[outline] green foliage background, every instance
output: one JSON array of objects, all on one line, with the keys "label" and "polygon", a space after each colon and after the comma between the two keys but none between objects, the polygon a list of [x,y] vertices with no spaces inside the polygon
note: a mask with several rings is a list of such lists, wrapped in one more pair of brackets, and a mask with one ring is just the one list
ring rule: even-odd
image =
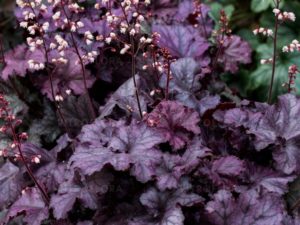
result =
[{"label": "green foliage background", "polygon": [[[273,49],[273,40],[270,38],[265,38],[253,35],[252,30],[258,27],[264,27],[273,29],[274,25],[274,15],[272,12],[274,5],[273,0],[245,0],[241,1],[233,0],[222,0],[218,1],[205,1],[210,5],[212,10],[211,15],[217,23],[218,19],[218,13],[221,8],[225,9],[230,18],[230,25],[234,33],[240,35],[251,44],[253,51],[253,64],[242,67],[239,73],[234,75],[230,74],[225,74],[222,78],[233,88],[238,90],[242,96],[255,100],[261,101],[265,101],[267,97],[267,93],[271,76],[271,65],[260,65],[260,60],[263,59],[271,58]],[[288,80],[288,67],[292,64],[300,65],[300,54],[294,53],[283,54],[281,50],[283,46],[288,44],[295,39],[299,39],[300,31],[300,1],[292,0],[282,0],[280,7],[282,10],[294,12],[297,18],[295,22],[286,22],[281,25],[279,31],[277,68],[275,76],[275,83],[273,95],[273,99],[277,99],[275,97],[288,91],[281,85]],[[300,74],[296,81],[297,95],[300,95]]]}]

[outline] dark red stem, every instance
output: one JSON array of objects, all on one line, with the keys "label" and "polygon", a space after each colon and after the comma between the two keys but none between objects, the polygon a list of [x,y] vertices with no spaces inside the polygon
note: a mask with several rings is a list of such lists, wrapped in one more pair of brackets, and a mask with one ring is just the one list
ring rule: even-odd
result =
[{"label": "dark red stem", "polygon": [[[31,169],[27,163],[22,151],[21,147],[21,143],[19,138],[17,134],[16,135],[14,127],[12,123],[11,121],[9,124],[13,137],[15,143],[16,142],[17,147],[22,161],[26,168],[26,170],[29,175],[40,191],[43,197],[47,204],[48,206],[50,202],[50,201],[49,197],[46,191],[43,187],[38,181],[35,177]],[[9,113],[7,112],[6,112],[7,114]]]},{"label": "dark red stem", "polygon": [[[270,104],[272,101],[272,94],[274,81],[276,68],[276,60],[277,42],[278,32],[279,24],[278,15],[276,15],[275,24],[274,34],[273,45],[273,54],[272,69],[272,73],[270,85],[269,87],[268,98],[267,102]],[[279,6],[279,1],[277,0],[277,3],[275,7],[278,8]]]}]

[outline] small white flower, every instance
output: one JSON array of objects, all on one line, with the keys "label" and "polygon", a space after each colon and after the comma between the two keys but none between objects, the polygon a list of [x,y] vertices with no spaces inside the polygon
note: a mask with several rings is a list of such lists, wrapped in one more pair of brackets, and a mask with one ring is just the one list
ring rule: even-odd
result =
[{"label": "small white flower", "polygon": [[52,16],[53,20],[58,20],[60,18],[61,14],[61,13],[62,12],[58,11]]},{"label": "small white flower", "polygon": [[107,37],[105,40],[106,43],[109,44],[111,43],[112,39],[111,37]]},{"label": "small white flower", "polygon": [[55,49],[57,46],[55,43],[50,43],[50,49]]},{"label": "small white flower", "polygon": [[60,102],[62,102],[64,100],[63,97],[64,96],[58,95],[55,96],[55,101]]},{"label": "small white flower", "polygon": [[284,52],[289,52],[289,48],[286,46],[284,46],[282,50]]},{"label": "small white flower", "polygon": [[273,8],[273,12],[276,16],[277,15],[281,12],[279,9],[275,8],[274,10]]},{"label": "small white flower", "polygon": [[40,8],[40,10],[45,11],[47,10],[47,6],[43,4],[42,4]]},{"label": "small white flower", "polygon": [[84,23],[80,21],[79,21],[76,23],[78,28],[80,28],[84,27]]},{"label": "small white flower", "polygon": [[37,164],[41,163],[40,162],[40,158],[36,156],[34,158],[33,156],[32,162],[36,163]]},{"label": "small white flower", "polygon": [[129,33],[131,36],[134,36],[136,33],[135,29],[131,29]]},{"label": "small white flower", "polygon": [[115,38],[116,36],[116,34],[112,32],[111,31],[110,36],[111,38]]},{"label": "small white flower", "polygon": [[290,12],[289,12],[287,17],[292,21],[295,21],[296,19],[296,17],[294,13]]},{"label": "small white flower", "polygon": [[140,39],[140,43],[145,43],[146,42],[146,38],[145,37],[141,37]]},{"label": "small white flower", "polygon": [[270,36],[274,35],[273,34],[273,31],[270,29],[267,30],[267,35]]},{"label": "small white flower", "polygon": [[23,28],[27,28],[28,24],[28,22],[24,21],[22,22],[20,22],[20,26]]},{"label": "small white flower", "polygon": [[137,20],[141,22],[145,20],[143,16],[141,15],[139,15],[137,19]]},{"label": "small white flower", "polygon": [[49,22],[45,22],[42,26],[42,28],[45,32],[48,31],[49,27]]},{"label": "small white flower", "polygon": [[259,31],[258,29],[254,29],[253,32],[254,35],[257,35]]},{"label": "small white flower", "polygon": [[124,54],[130,49],[130,45],[126,44],[125,44],[124,48],[121,49],[120,54],[123,55]]},{"label": "small white flower", "polygon": [[128,28],[123,27],[121,29],[120,27],[120,32],[124,34],[126,33],[127,29]]},{"label": "small white flower", "polygon": [[113,21],[113,17],[111,16],[107,16],[106,20],[107,20],[108,23],[112,23]]},{"label": "small white flower", "polygon": [[153,40],[151,38],[147,38],[146,41],[146,43],[150,44],[150,42],[151,44]]}]

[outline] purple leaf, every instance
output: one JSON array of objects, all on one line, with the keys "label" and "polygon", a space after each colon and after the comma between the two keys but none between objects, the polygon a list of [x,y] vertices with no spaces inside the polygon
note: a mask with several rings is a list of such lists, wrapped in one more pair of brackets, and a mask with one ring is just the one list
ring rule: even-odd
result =
[{"label": "purple leaf", "polygon": [[181,207],[185,206],[186,207],[190,207],[196,204],[202,203],[203,199],[198,195],[193,193],[189,193],[191,186],[188,181],[184,179],[177,190],[170,192],[160,192],[154,188],[149,188],[145,193],[141,195],[140,200],[142,204],[146,207],[150,214],[155,215],[155,217],[161,218],[159,222],[154,224],[161,224],[166,225],[170,224],[179,225],[183,225],[184,217],[182,212]]},{"label": "purple leaf", "polygon": [[4,208],[5,207],[9,204],[16,200],[16,199],[21,192],[22,187],[25,185],[24,181],[20,172],[20,169],[16,166],[8,161],[0,167],[0,209]]},{"label": "purple leaf", "polygon": [[218,62],[223,64],[224,66],[224,70],[232,73],[236,73],[238,70],[238,63],[247,64],[251,62],[251,51],[252,51],[250,46],[247,42],[242,40],[239,36],[233,35],[229,36],[231,37],[225,39],[224,45],[224,49],[222,53],[218,59]]},{"label": "purple leaf", "polygon": [[165,155],[164,153],[163,159],[160,165],[156,168],[156,172],[155,173],[157,182],[157,186],[159,190],[163,191],[167,189],[172,189],[177,188],[182,174],[177,172],[175,169],[177,166],[181,166],[181,157],[176,155],[171,155],[166,153]]},{"label": "purple leaf", "polygon": [[[134,82],[132,78],[129,78],[124,84],[120,86],[117,90],[110,98],[104,106],[100,108],[100,110],[101,114],[99,118],[103,119],[111,114],[115,108],[117,106],[124,110],[128,114],[132,114],[136,117],[139,117],[138,113],[139,111],[138,104],[136,98],[135,91]],[[146,101],[143,95],[140,94],[140,99],[141,109],[142,111],[146,111]],[[136,79],[137,87],[140,87],[141,83],[141,79],[140,76],[136,76]]]},{"label": "purple leaf", "polygon": [[62,219],[66,218],[68,212],[72,209],[76,199],[79,199],[82,204],[86,207],[93,209],[97,209],[97,198],[96,194],[91,192],[88,188],[82,185],[81,181],[78,180],[80,179],[71,175],[70,176],[65,182],[61,183],[59,189],[57,193],[51,197],[50,207],[53,208],[53,212],[56,219]]},{"label": "purple leaf", "polygon": [[191,25],[197,24],[197,29],[198,27],[201,32],[202,37],[206,37],[206,35],[210,35],[211,32],[213,28],[213,23],[211,19],[209,17],[210,7],[204,4],[200,4],[200,8],[199,12],[202,16],[196,15],[195,14],[195,5],[193,1],[186,0],[182,1],[181,1],[178,7],[178,12],[174,16],[177,20],[185,22],[183,21],[187,20]]},{"label": "purple leaf", "polygon": [[1,75],[2,79],[6,80],[10,77],[16,75],[24,77],[29,69],[28,59],[29,60],[31,59],[38,63],[44,63],[45,61],[45,56],[43,52],[41,50],[37,49],[33,52],[32,52],[27,48],[25,44],[21,44],[23,45],[18,45],[15,49],[11,50],[5,54],[5,59],[6,65],[2,71]]},{"label": "purple leaf", "polygon": [[223,225],[227,224],[236,225],[248,225],[252,224],[259,225],[281,225],[283,218],[283,205],[280,199],[275,196],[269,195],[265,195],[261,197],[254,191],[250,191],[240,194],[239,198],[235,199],[232,194],[228,191],[224,190],[219,190],[214,196],[213,201],[208,202],[206,206],[208,217],[211,222],[216,225]]},{"label": "purple leaf", "polygon": [[102,146],[108,143],[111,139],[117,132],[119,127],[125,126],[125,122],[121,120],[119,121],[107,120],[103,120],[98,118],[92,124],[84,125],[82,129],[80,134],[78,138],[82,144],[87,144],[90,146],[97,147]]},{"label": "purple leaf", "polygon": [[212,96],[207,96],[202,98],[197,105],[198,110],[200,113],[200,115],[205,115],[203,114],[207,111],[215,108],[219,105],[221,101],[220,96],[216,95]]},{"label": "purple leaf", "polygon": [[153,25],[152,30],[154,32],[158,32],[161,36],[158,43],[159,47],[166,48],[169,50],[172,56],[181,58],[188,57],[194,57],[194,58],[203,56],[203,55],[209,47],[208,42],[204,38],[200,36],[199,31],[192,26],[172,25],[173,26],[165,25]]},{"label": "purple leaf", "polygon": [[[112,165],[117,170],[128,170],[132,164],[131,172],[140,182],[145,182],[151,179],[154,174],[154,169],[156,164],[160,163],[161,155],[157,150],[153,149],[154,146],[160,143],[164,142],[164,137],[154,129],[149,127],[142,123],[139,124],[134,122],[129,126],[124,126],[123,123],[115,123],[115,125],[108,125],[115,128],[115,130],[108,128],[98,133],[99,139],[100,141],[97,143],[95,131],[100,127],[100,131],[104,123],[97,120],[93,125],[89,125],[84,128],[80,138],[83,141],[77,149],[75,153],[71,158],[72,165],[76,168],[80,168],[84,174],[90,175],[95,172],[101,170],[106,165]],[[116,127],[117,125],[120,125],[117,130]],[[89,137],[88,134],[92,134]]]},{"label": "purple leaf", "polygon": [[[197,73],[199,70],[199,66],[196,61],[192,58],[182,58],[171,64],[172,78],[169,83],[169,93],[175,95],[176,100],[181,101],[185,105],[192,108],[195,108],[196,97],[194,96],[194,92],[200,89],[199,81],[199,74],[197,77]],[[167,74],[161,77],[160,84],[161,87],[164,88],[166,87],[167,79]]]},{"label": "purple leaf", "polygon": [[161,153],[153,148],[156,145],[164,142],[164,137],[158,132],[154,129],[150,128],[144,124],[137,124],[133,123],[131,126],[125,127],[121,127],[118,131],[116,135],[112,137],[111,141],[109,145],[114,151],[127,152],[130,154],[131,162],[133,165],[131,172],[140,182],[146,182],[151,179],[155,172],[155,166],[160,163]]},{"label": "purple leaf", "polygon": [[115,136],[113,136],[110,142],[109,147],[110,147],[115,150],[113,151],[128,152],[133,153],[153,148],[154,146],[163,142],[164,140],[163,136],[158,132],[154,129],[147,126],[146,124],[142,123],[132,122],[131,126],[124,127],[124,126],[119,129]]},{"label": "purple leaf", "polygon": [[287,94],[280,97],[278,103],[267,108],[264,114],[257,124],[253,124],[249,132],[255,135],[256,139],[254,143],[257,150],[261,150],[271,144],[275,144],[273,155],[277,168],[281,170],[286,174],[290,174],[295,171],[298,170],[298,166],[300,162],[300,155],[298,150],[299,148],[300,124],[293,121],[297,121],[298,116],[300,112],[300,103],[294,95]]},{"label": "purple leaf", "polygon": [[21,213],[24,213],[25,215],[23,219],[26,223],[33,225],[40,225],[45,218],[46,220],[49,216],[48,208],[45,203],[41,195],[39,190],[35,188],[28,188],[24,190],[24,192],[20,198],[11,206],[7,215],[7,221],[11,218],[16,216]]},{"label": "purple leaf", "polygon": [[96,172],[102,170],[105,165],[112,165],[115,169],[119,171],[123,171],[129,169],[131,161],[129,155],[125,153],[113,153],[110,149],[103,147],[91,147],[83,145],[79,145],[76,149],[75,153],[73,155],[70,159],[71,164],[72,168],[77,168],[81,170],[83,174],[87,175],[91,175]]},{"label": "purple leaf", "polygon": [[238,157],[232,156],[226,156],[214,161],[212,166],[212,170],[222,175],[235,176],[239,175],[245,169],[244,164],[245,163],[237,158]]},{"label": "purple leaf", "polygon": [[182,156],[176,155],[172,155],[165,153],[163,157],[163,160],[160,165],[156,168],[156,172],[155,174],[157,182],[157,186],[159,190],[163,191],[167,189],[172,189],[177,188],[181,177],[190,173],[198,166],[201,161],[201,159],[210,155],[211,155],[211,150],[203,146],[201,142],[195,138],[195,140],[188,146],[186,151]]},{"label": "purple leaf", "polygon": [[198,123],[200,120],[198,113],[193,110],[188,108],[184,106],[178,102],[172,101],[162,101],[147,117],[147,121],[149,125],[157,128],[165,137],[169,142],[174,149],[177,150],[183,147],[189,140],[189,132],[195,134],[200,134],[200,129]]},{"label": "purple leaf", "polygon": [[247,186],[247,188],[251,187],[253,189],[258,189],[262,188],[268,192],[277,193],[280,195],[282,195],[286,193],[288,189],[288,183],[293,181],[295,178],[295,176],[288,176],[275,171],[273,169],[259,166],[254,164],[255,163],[247,163],[247,167],[245,173],[245,178],[244,178],[246,182],[249,182],[249,186]]}]

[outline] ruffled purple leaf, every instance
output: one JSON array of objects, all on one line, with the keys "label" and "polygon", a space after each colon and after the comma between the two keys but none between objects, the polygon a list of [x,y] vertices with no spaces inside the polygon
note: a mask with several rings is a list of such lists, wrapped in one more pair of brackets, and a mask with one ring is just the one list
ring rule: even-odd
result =
[{"label": "ruffled purple leaf", "polygon": [[89,191],[88,186],[83,186],[81,181],[80,181],[78,177],[74,177],[73,175],[70,175],[66,181],[60,184],[57,194],[51,196],[50,206],[53,210],[53,213],[56,219],[62,219],[66,218],[68,212],[72,209],[76,199],[78,199],[82,205],[88,208],[95,209],[97,208],[97,195],[90,190]]},{"label": "ruffled purple leaf", "polygon": [[[140,182],[145,182],[151,179],[154,174],[154,168],[160,161],[161,157],[161,153],[153,148],[154,146],[165,141],[163,136],[154,129],[149,127],[142,123],[133,122],[130,126],[120,126],[113,134],[108,142],[109,143],[102,142],[96,144],[86,141],[86,134],[93,131],[88,131],[88,127],[94,129],[96,125],[90,125],[86,126],[81,137],[85,141],[77,148],[75,153],[71,158],[72,165],[74,168],[78,168],[85,174],[90,175],[95,172],[101,170],[106,165],[112,165],[116,170],[123,171],[128,169],[131,167],[131,172]],[[94,133],[90,136],[93,141],[94,139]],[[101,133],[99,133],[100,140],[101,142]],[[96,121],[96,124],[101,124],[100,122]]]},{"label": "ruffled purple leaf", "polygon": [[116,170],[120,171],[124,171],[129,169],[130,163],[130,158],[128,154],[124,153],[113,153],[110,149],[103,147],[94,147],[83,144],[77,147],[75,152],[70,159],[71,164],[72,168],[78,168],[83,174],[87,175],[91,175],[96,172],[102,170],[104,166],[109,165],[113,166]]},{"label": "ruffled purple leaf", "polygon": [[25,189],[21,196],[10,208],[6,217],[7,217],[7,221],[21,213],[24,214],[23,221],[29,224],[34,225],[39,225],[43,223],[41,222],[49,217],[49,211],[47,206],[41,195],[40,191],[38,189],[34,188],[28,188],[26,189]]},{"label": "ruffled purple leaf", "polygon": [[153,25],[152,30],[154,32],[158,32],[161,36],[158,43],[159,47],[163,48],[167,48],[170,52],[172,56],[181,58],[188,57],[193,57],[195,58],[203,56],[203,55],[209,47],[208,43],[199,33],[199,31],[192,26],[175,25],[169,26],[171,25]]},{"label": "ruffled purple leaf", "polygon": [[[200,76],[196,73],[199,72],[199,66],[197,62],[192,58],[182,58],[171,64],[172,78],[169,83],[169,94],[175,95],[175,99],[181,102],[188,107],[195,108],[196,97],[194,95],[195,92],[200,89],[200,85],[198,81]],[[161,76],[160,85],[162,88],[166,88],[167,79],[167,75]]]},{"label": "ruffled purple leaf", "polygon": [[232,73],[236,73],[238,70],[238,65],[241,64],[247,64],[251,62],[251,53],[252,51],[250,46],[249,43],[243,40],[238,36],[234,35],[233,35],[224,40],[224,45],[222,53],[219,57],[218,60],[219,63],[223,64],[224,70]]},{"label": "ruffled purple leaf", "polygon": [[165,153],[163,156],[163,159],[160,165],[156,169],[155,175],[156,179],[156,183],[159,190],[163,191],[169,189],[173,189],[178,187],[181,177],[189,174],[200,165],[201,159],[211,155],[211,150],[204,146],[201,141],[194,139],[182,156],[177,155],[173,155]]},{"label": "ruffled purple leaf", "polygon": [[106,120],[101,119],[97,118],[92,124],[85,125],[82,129],[80,134],[79,134],[78,138],[82,144],[87,144],[90,146],[97,147],[101,146],[106,145],[117,132],[119,127],[125,126],[125,122],[121,120],[120,121]]},{"label": "ruffled purple leaf", "polygon": [[241,194],[237,200],[229,191],[223,190],[219,190],[214,196],[213,200],[207,203],[206,208],[208,217],[211,223],[218,225],[224,225],[228,224],[235,225],[248,225],[252,224],[259,225],[281,225],[283,218],[283,204],[280,199],[275,196],[269,195],[259,196],[256,191],[249,191]]},{"label": "ruffled purple leaf", "polygon": [[[280,173],[270,168],[259,166],[249,162],[248,161],[244,179],[247,185],[245,188],[249,188],[262,191],[265,192],[277,193],[277,194],[281,195],[285,194],[288,190],[288,184],[294,180],[296,176],[288,176]],[[244,191],[244,189],[241,190]]]},{"label": "ruffled purple leaf", "polygon": [[190,207],[194,205],[203,203],[203,198],[196,194],[190,192],[191,186],[189,182],[185,179],[181,181],[180,186],[177,190],[170,192],[169,191],[165,192],[161,192],[154,188],[149,188],[145,193],[141,195],[140,200],[142,204],[146,207],[149,213],[158,219],[155,224],[167,225],[169,224],[180,225],[184,225],[184,216],[181,207]]},{"label": "ruffled purple leaf", "polygon": [[180,156],[168,154],[166,154],[168,153],[164,154],[163,159],[161,163],[156,169],[155,173],[156,179],[156,184],[159,190],[163,191],[169,189],[174,189],[178,187],[182,174],[177,172],[175,169],[176,167],[181,165],[181,158]]},{"label": "ruffled purple leaf", "polygon": [[238,158],[234,156],[225,156],[210,162],[206,162],[204,166],[203,167],[199,169],[200,174],[202,174],[208,177],[213,183],[215,185],[224,189],[226,189],[233,190],[234,188],[238,183],[238,181],[241,177],[243,172],[244,172],[245,168],[244,162]]},{"label": "ruffled purple leaf", "polygon": [[[132,78],[129,78],[125,83],[121,85],[113,95],[109,98],[107,102],[104,106],[100,107],[100,118],[104,118],[112,114],[116,107],[118,107],[124,110],[127,114],[131,114],[138,118],[139,118],[139,109],[136,97],[134,82]],[[147,106],[146,101],[143,95],[139,94],[141,110],[146,111]],[[137,87],[140,87],[141,83],[141,79],[140,76],[136,76],[136,79]]]},{"label": "ruffled purple leaf", "polygon": [[209,110],[214,109],[221,103],[221,99],[220,96],[216,95],[209,95],[202,98],[201,98],[197,105],[197,108],[201,116],[203,116],[205,112],[207,112]]},{"label": "ruffled purple leaf", "polygon": [[199,15],[195,13],[195,5],[193,1],[186,0],[179,3],[178,10],[176,14],[174,15],[175,19],[183,22],[187,21],[189,24],[193,25],[197,25],[197,29],[198,27],[201,32],[201,36],[208,38],[212,31],[213,27],[213,22],[211,18],[209,17],[210,7],[202,3],[200,6]]},{"label": "ruffled purple leaf", "polygon": [[23,181],[22,175],[19,168],[10,162],[9,161],[7,162],[1,166],[0,171],[0,209],[2,209],[10,204],[16,200],[25,184],[24,179]]},{"label": "ruffled purple leaf", "polygon": [[217,173],[221,175],[230,176],[236,176],[240,174],[241,172],[245,170],[244,163],[243,161],[234,156],[226,156],[214,161],[212,166],[212,170]]},{"label": "ruffled purple leaf", "polygon": [[5,80],[7,80],[12,76],[16,75],[24,77],[28,71],[30,71],[28,60],[33,60],[37,63],[44,63],[45,61],[45,56],[43,52],[41,50],[37,49],[33,52],[32,52],[27,48],[25,44],[21,44],[23,45],[19,45],[12,50],[8,51],[5,55],[5,59],[6,65],[2,71],[1,74],[1,78]]},{"label": "ruffled purple leaf", "polygon": [[200,129],[198,123],[200,120],[198,113],[193,110],[186,107],[181,104],[181,103],[173,101],[162,101],[147,117],[147,121],[149,125],[157,128],[162,134],[174,149],[177,150],[183,147],[189,140],[190,134],[200,134]]},{"label": "ruffled purple leaf", "polygon": [[112,138],[109,147],[118,152],[126,152],[130,153],[131,162],[133,165],[131,172],[140,182],[146,182],[152,178],[155,173],[155,169],[156,165],[160,163],[161,157],[161,153],[157,150],[153,149],[154,146],[161,143],[165,141],[163,136],[155,130],[150,128],[144,124],[132,124],[131,126],[125,127],[121,127],[118,131],[116,135]]},{"label": "ruffled purple leaf", "polygon": [[293,122],[298,120],[298,116],[300,112],[300,103],[298,99],[292,95],[288,94],[280,97],[279,98],[278,104],[270,106],[265,112],[258,124],[253,124],[249,132],[255,135],[255,140],[254,144],[257,150],[260,150],[272,144],[275,145],[273,155],[277,168],[283,171],[284,173],[289,174],[295,171],[298,171],[298,167],[300,160],[299,151],[300,141],[299,137],[300,133],[300,124]]}]

